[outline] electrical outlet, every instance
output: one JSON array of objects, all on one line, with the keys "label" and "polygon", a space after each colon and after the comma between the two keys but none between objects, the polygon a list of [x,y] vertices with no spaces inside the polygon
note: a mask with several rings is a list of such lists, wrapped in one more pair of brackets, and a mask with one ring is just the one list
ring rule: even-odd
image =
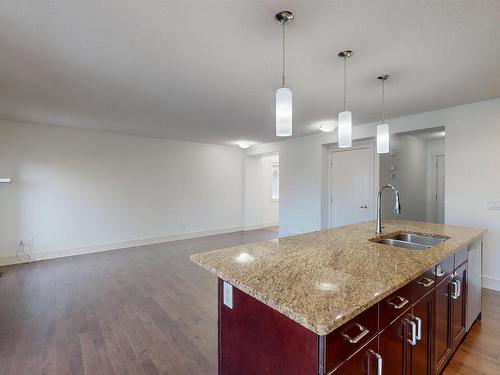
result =
[{"label": "electrical outlet", "polygon": [[500,210],[500,201],[498,200],[488,200],[487,203],[488,210]]}]

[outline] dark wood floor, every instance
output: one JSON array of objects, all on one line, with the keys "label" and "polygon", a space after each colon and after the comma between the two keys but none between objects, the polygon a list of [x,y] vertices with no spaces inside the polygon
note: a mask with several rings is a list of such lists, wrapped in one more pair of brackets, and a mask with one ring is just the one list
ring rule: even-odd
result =
[{"label": "dark wood floor", "polygon": [[[147,246],[0,268],[4,274],[0,281],[0,374],[90,374],[217,374],[216,298],[217,282],[214,276],[189,262],[189,255],[195,252],[275,238],[278,233],[274,230],[257,230]],[[500,292],[485,290],[483,321],[475,326],[445,371],[445,375],[500,374]]]}]

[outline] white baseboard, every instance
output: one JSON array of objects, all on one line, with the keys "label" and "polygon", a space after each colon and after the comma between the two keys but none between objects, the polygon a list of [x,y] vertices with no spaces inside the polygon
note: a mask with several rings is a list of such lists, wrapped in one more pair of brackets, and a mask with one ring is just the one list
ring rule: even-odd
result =
[{"label": "white baseboard", "polygon": [[[147,245],[155,244],[172,241],[229,233],[247,230],[245,226],[233,226],[201,231],[171,234],[153,237],[128,240],[97,244],[83,247],[62,249],[56,250],[31,253],[32,261],[38,261],[57,258],[100,252]],[[14,256],[7,257],[0,257],[0,266],[31,262]]]},{"label": "white baseboard", "polygon": [[262,229],[266,228],[279,226],[279,222],[270,222],[272,223],[256,224],[250,224],[244,225],[242,230],[247,231],[253,230]]},{"label": "white baseboard", "polygon": [[494,289],[492,290],[500,291],[500,278],[493,277],[491,276],[483,275],[482,278],[482,287],[489,289]]}]

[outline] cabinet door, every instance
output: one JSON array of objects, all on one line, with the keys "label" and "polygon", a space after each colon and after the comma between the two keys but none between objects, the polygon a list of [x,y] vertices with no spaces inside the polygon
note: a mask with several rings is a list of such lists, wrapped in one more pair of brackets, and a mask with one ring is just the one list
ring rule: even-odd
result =
[{"label": "cabinet door", "polygon": [[333,371],[332,374],[339,375],[376,375],[378,372],[378,366],[381,366],[382,358],[378,353],[378,338],[375,337],[352,356],[341,364],[338,368]]},{"label": "cabinet door", "polygon": [[435,290],[429,293],[413,307],[413,313],[414,317],[420,319],[419,323],[419,328],[420,338],[415,346],[412,346],[411,357],[411,375],[430,375],[434,374],[434,363],[433,342],[435,326],[434,314],[435,312]]},{"label": "cabinet door", "polygon": [[453,348],[457,347],[464,336],[466,331],[466,312],[467,284],[466,286],[467,278],[467,263],[465,263],[455,271],[455,275],[451,289],[451,294],[453,306],[452,309],[452,330]]},{"label": "cabinet door", "polygon": [[409,333],[409,314],[412,309],[408,309],[404,314],[389,325],[379,334],[379,352],[383,359],[383,375],[409,375],[410,353],[410,345],[408,341]]},{"label": "cabinet door", "polygon": [[446,363],[452,351],[451,323],[452,315],[452,305],[450,295],[452,276],[448,276],[448,278],[438,285],[436,289],[435,306],[435,348],[434,352],[436,373],[440,372]]}]

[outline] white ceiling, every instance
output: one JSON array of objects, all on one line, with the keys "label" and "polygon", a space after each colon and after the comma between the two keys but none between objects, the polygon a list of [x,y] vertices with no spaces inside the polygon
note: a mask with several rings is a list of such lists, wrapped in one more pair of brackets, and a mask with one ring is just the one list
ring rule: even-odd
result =
[{"label": "white ceiling", "polygon": [[158,137],[224,144],[243,139],[258,142],[274,142],[274,92],[281,83],[281,28],[273,20],[274,13],[283,9],[293,10],[297,19],[287,28],[288,52],[288,82],[294,91],[294,137],[317,131],[317,122],[335,117],[342,106],[343,82],[343,65],[336,52],[348,48],[355,50],[349,66],[349,103],[355,125],[377,120],[380,113],[380,87],[375,77],[383,72],[393,75],[386,87],[387,117],[396,117],[500,96],[500,1],[339,0],[335,1],[203,0],[120,0],[54,1],[4,0],[0,6],[0,118],[114,131]]}]

